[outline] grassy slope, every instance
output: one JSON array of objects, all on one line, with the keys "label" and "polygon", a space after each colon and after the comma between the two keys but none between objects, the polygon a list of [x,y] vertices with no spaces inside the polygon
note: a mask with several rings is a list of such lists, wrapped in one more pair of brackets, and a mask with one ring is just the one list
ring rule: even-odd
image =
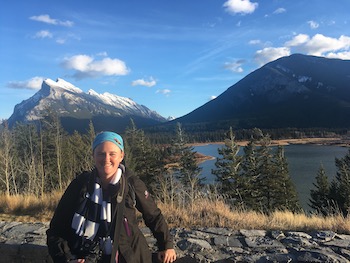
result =
[{"label": "grassy slope", "polygon": [[[314,230],[331,230],[338,233],[350,234],[350,218],[345,218],[340,215],[325,217],[317,215],[307,215],[303,213],[293,213],[289,211],[277,211],[269,215],[264,214],[252,211],[240,211],[231,209],[220,197],[215,199],[201,199],[185,206],[178,206],[170,204],[158,203],[170,227],[182,227],[186,228],[197,227],[226,227],[232,229],[254,229],[277,230],[311,231]],[[61,193],[58,192],[39,198],[32,196],[0,196],[0,220],[11,222],[15,221],[24,222],[46,222],[50,221],[54,210],[60,198]]]}]

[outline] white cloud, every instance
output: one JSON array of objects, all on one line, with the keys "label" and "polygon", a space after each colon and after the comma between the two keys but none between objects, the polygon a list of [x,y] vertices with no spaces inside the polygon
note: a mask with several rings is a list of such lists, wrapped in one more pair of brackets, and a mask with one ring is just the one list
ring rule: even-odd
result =
[{"label": "white cloud", "polygon": [[67,39],[61,38],[57,38],[56,41],[56,43],[61,44],[65,44],[66,40]]},{"label": "white cloud", "polygon": [[48,14],[44,14],[44,15],[35,16],[31,16],[29,19],[36,21],[41,22],[48,24],[55,25],[59,25],[69,27],[73,26],[75,24],[71,21],[63,21],[56,19],[51,18]]},{"label": "white cloud", "polygon": [[76,72],[73,77],[79,78],[96,77],[108,75],[106,76],[117,76],[124,75],[128,74],[130,70],[126,66],[125,62],[118,59],[105,58],[101,60],[97,61],[92,57],[87,55],[77,55],[67,58],[65,58],[62,64],[65,68],[75,70]]},{"label": "white cloud", "polygon": [[160,89],[155,92],[158,93],[168,96],[170,94],[171,90],[167,89]]},{"label": "white cloud", "polygon": [[258,50],[255,55],[255,60],[259,65],[263,65],[271,61],[283,56],[287,56],[293,53],[303,53],[309,55],[319,56],[323,57],[345,59],[350,59],[350,37],[342,35],[338,38],[334,38],[325,36],[321,34],[317,34],[312,37],[308,35],[304,34],[299,34],[289,41],[285,42],[284,47],[280,47],[276,48],[272,47],[265,48],[262,50]]},{"label": "white cloud", "polygon": [[254,40],[250,40],[249,43],[251,45],[256,45],[261,43],[261,40],[256,39]]},{"label": "white cloud", "polygon": [[279,14],[287,12],[286,11],[286,9],[284,8],[280,8],[276,9],[273,13],[274,14]]},{"label": "white cloud", "polygon": [[347,52],[341,52],[335,53],[331,52],[326,55],[326,57],[331,58],[336,58],[346,60],[350,60],[350,51],[345,51]]},{"label": "white cloud", "polygon": [[280,47],[276,48],[272,47],[268,47],[257,51],[254,57],[255,61],[260,65],[263,65],[269,62],[277,59],[284,56],[289,56],[290,54],[290,49],[287,47]]},{"label": "white cloud", "polygon": [[223,5],[227,12],[234,14],[248,14],[253,13],[258,6],[258,3],[249,2],[251,1],[249,0],[227,0]]},{"label": "white cloud", "polygon": [[242,67],[243,61],[238,60],[240,61],[231,62],[227,62],[224,64],[224,68],[231,71],[236,73],[240,73],[243,72],[243,68]]},{"label": "white cloud", "polygon": [[107,57],[108,55],[109,54],[105,51],[97,53],[98,56]]},{"label": "white cloud", "polygon": [[39,90],[41,87],[42,83],[45,78],[36,76],[28,80],[22,81],[12,81],[7,84],[7,87],[15,89],[24,89]]},{"label": "white cloud", "polygon": [[152,87],[156,85],[156,82],[151,76],[149,81],[147,81],[143,79],[139,79],[132,81],[131,85],[134,86],[141,86]]},{"label": "white cloud", "polygon": [[38,32],[37,32],[34,37],[37,38],[52,38],[53,36],[51,32],[47,30],[42,30]]},{"label": "white cloud", "polygon": [[296,36],[291,40],[286,42],[285,45],[289,47],[302,45],[303,44],[307,42],[308,40],[309,42],[310,37],[308,35],[304,34],[300,34]]},{"label": "white cloud", "polygon": [[78,40],[79,42],[80,39],[81,38],[73,34],[67,34],[69,35],[58,37],[56,39],[56,43],[60,44],[64,44],[71,39],[76,40]]},{"label": "white cloud", "polygon": [[309,24],[311,29],[316,29],[320,26],[319,25],[317,22],[313,21],[308,21],[307,23]]},{"label": "white cloud", "polygon": [[349,51],[350,47],[350,37],[342,35],[338,39],[325,36],[321,34],[317,34],[310,38],[309,36],[300,34],[293,39],[299,38],[305,41],[294,41],[294,45],[290,45],[290,42],[286,42],[287,45],[294,46],[296,51],[310,55],[321,56],[327,56],[327,54],[331,52],[335,54],[341,52]]},{"label": "white cloud", "polygon": [[217,96],[213,95],[209,97],[211,98],[208,100],[212,100],[217,98]]}]

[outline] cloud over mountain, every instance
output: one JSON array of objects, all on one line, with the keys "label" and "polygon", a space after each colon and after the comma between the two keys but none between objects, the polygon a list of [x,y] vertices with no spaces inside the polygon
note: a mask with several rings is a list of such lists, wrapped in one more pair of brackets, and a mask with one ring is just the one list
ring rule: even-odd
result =
[{"label": "cloud over mountain", "polygon": [[95,60],[95,58],[87,55],[80,54],[69,57],[65,58],[62,64],[63,67],[74,71],[73,76],[78,79],[105,76],[117,76],[124,75],[128,74],[130,70],[127,67],[124,61],[115,58],[113,59],[108,57],[101,60]]}]

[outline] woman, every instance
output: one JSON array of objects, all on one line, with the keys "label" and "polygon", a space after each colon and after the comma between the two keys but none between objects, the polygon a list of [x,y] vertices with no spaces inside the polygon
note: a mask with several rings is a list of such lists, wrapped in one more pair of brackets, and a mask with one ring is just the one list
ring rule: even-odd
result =
[{"label": "woman", "polygon": [[50,254],[54,262],[107,262],[130,263],[152,263],[152,256],[145,238],[138,227],[135,206],[142,213],[145,223],[151,230],[157,240],[159,250],[157,259],[161,262],[168,263],[176,261],[176,255],[168,227],[162,214],[149,194],[144,183],[137,177],[125,172],[125,168],[121,163],[124,157],[124,148],[122,136],[112,132],[102,132],[95,137],[92,147],[93,157],[96,167],[90,172],[84,172],[72,181],[63,195],[56,209],[47,232],[47,243]]}]

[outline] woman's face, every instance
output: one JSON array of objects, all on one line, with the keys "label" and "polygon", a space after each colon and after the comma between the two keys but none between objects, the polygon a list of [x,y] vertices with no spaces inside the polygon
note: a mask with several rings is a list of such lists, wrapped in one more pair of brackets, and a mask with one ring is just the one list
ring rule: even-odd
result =
[{"label": "woman's face", "polygon": [[98,145],[95,149],[93,153],[94,162],[101,180],[106,183],[110,181],[116,173],[120,163],[124,159],[124,154],[118,146],[112,142],[107,141]]}]

